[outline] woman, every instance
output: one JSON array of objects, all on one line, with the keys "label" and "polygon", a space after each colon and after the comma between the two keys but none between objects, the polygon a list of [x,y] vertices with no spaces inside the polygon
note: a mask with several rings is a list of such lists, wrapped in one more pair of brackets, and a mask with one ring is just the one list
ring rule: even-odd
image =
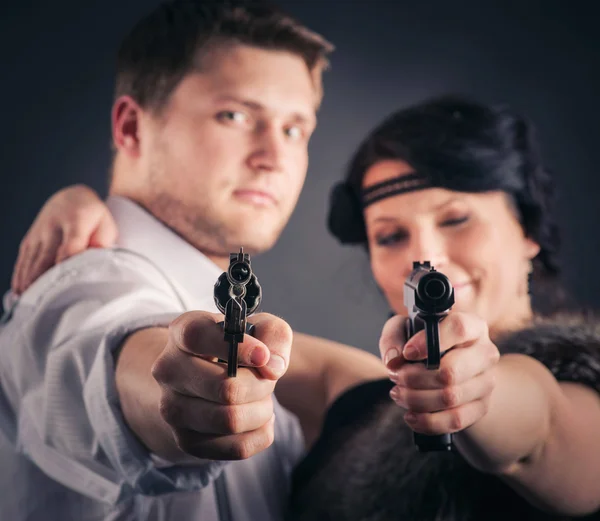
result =
[{"label": "woman", "polygon": [[[369,135],[352,160],[346,180],[333,190],[329,226],[343,244],[362,244],[368,252],[373,274],[395,315],[384,327],[380,343],[382,357],[390,372],[390,379],[358,386],[339,398],[329,411],[322,436],[296,472],[289,519],[367,520],[544,519],[558,513],[564,519],[594,512],[600,507],[600,376],[599,335],[594,321],[575,316],[541,319],[534,315],[529,291],[556,284],[558,235],[551,211],[552,183],[540,160],[530,124],[507,109],[483,106],[462,98],[447,97],[431,100],[393,114]],[[403,284],[414,262],[427,260],[449,277],[455,288],[456,305],[440,326],[440,342],[444,354],[439,371],[428,371],[423,364],[409,364],[425,357],[425,338],[422,332],[407,341],[402,336],[404,316]],[[38,251],[50,252],[28,266],[22,254],[16,268],[15,289],[22,289],[33,275],[53,262],[58,246],[72,244],[59,230],[82,226],[83,219],[56,218],[64,208],[95,208],[96,216],[85,225],[74,251],[85,248],[93,231],[95,246],[110,227],[110,220],[93,194],[82,190],[74,192],[80,201],[67,203],[65,193],[48,203],[24,241],[23,253],[43,236],[56,238]],[[453,453],[415,453],[412,431],[428,434],[455,433]]]},{"label": "woman", "polygon": [[[541,162],[531,125],[508,109],[483,106],[463,98],[444,96],[392,114],[367,137],[351,161],[346,179],[333,190],[328,227],[343,244],[359,244],[367,248],[374,277],[396,315],[387,322],[379,345],[392,381],[367,384],[350,391],[331,407],[321,439],[296,471],[291,519],[391,520],[396,519],[545,519],[547,511],[568,517],[597,511],[600,499],[594,455],[599,449],[600,376],[598,324],[575,315],[542,319],[533,313],[530,292],[538,290],[547,310],[567,303],[558,287],[558,230],[552,214],[552,182]],[[437,373],[405,362],[425,357],[423,333],[405,343],[401,336],[404,308],[403,283],[416,261],[428,260],[449,277],[455,288],[456,305],[440,327],[441,344],[449,351]],[[478,356],[491,351],[476,347],[490,341],[502,355],[492,371],[494,388],[487,403],[465,399],[489,373],[469,374]],[[402,419],[415,431],[427,434],[455,433],[455,453],[415,453],[411,433]],[[470,421],[480,407],[486,410],[477,421]],[[399,408],[389,407],[388,391]],[[410,347],[417,347],[417,355],[408,352]]]}]

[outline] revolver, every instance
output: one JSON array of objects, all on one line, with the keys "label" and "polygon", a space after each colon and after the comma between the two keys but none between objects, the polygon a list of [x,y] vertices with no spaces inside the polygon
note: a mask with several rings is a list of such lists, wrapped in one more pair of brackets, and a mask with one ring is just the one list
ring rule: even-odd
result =
[{"label": "revolver", "polygon": [[229,343],[228,362],[228,377],[235,377],[237,373],[238,355],[238,344],[243,341],[245,333],[252,334],[254,326],[246,323],[246,318],[254,312],[260,304],[262,297],[262,289],[252,270],[249,254],[242,253],[244,248],[240,248],[240,253],[230,253],[230,264],[227,271],[220,275],[214,287],[214,301],[220,312],[224,314],[224,321],[219,324],[223,327],[225,341]]},{"label": "revolver", "polygon": [[[430,261],[418,262],[413,262],[413,269],[404,283],[404,303],[408,313],[408,318],[406,322],[406,340],[425,328],[427,347],[427,358],[425,362],[427,369],[434,370],[439,368],[441,358],[439,336],[439,324],[448,313],[454,304],[454,289],[449,280],[444,274],[435,270]],[[440,451],[450,451],[452,447],[452,434],[434,435],[426,435],[414,432],[414,442],[419,452]]]}]

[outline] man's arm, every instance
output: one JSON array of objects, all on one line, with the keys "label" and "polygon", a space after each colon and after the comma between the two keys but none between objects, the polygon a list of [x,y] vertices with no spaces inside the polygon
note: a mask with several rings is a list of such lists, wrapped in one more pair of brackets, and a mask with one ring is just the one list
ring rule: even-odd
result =
[{"label": "man's arm", "polygon": [[[105,204],[89,187],[74,185],[57,192],[46,202],[23,240],[13,275],[13,290],[19,294],[56,262],[83,251],[90,246],[105,247],[112,245],[116,236],[116,227]],[[311,439],[318,433],[324,412],[328,406],[343,390],[362,381],[387,376],[376,358],[362,351],[307,335],[295,334],[294,353],[288,374],[278,387],[277,395],[301,420],[305,432]],[[151,335],[152,354],[144,353],[144,373],[136,378],[147,377],[148,368],[158,349],[154,344],[164,334],[157,331],[158,338]],[[139,431],[145,433],[145,418],[135,419],[138,408],[132,407],[129,411],[133,424],[139,421]],[[127,341],[132,343],[132,349],[137,352],[135,345],[139,337],[145,344],[148,333],[139,333]],[[158,418],[150,419],[156,411],[152,410],[148,419],[157,428],[165,423]],[[148,381],[148,397],[157,392],[156,383]],[[121,393],[127,388],[128,378],[123,379],[122,374],[119,378]],[[135,368],[137,354],[130,357]],[[127,353],[123,367],[129,366]],[[154,446],[151,440],[146,440],[147,445]]]},{"label": "man's arm", "polygon": [[292,352],[289,369],[282,379],[278,382],[275,393],[280,403],[299,418],[308,446],[312,445],[319,434],[325,414],[329,406],[346,390],[363,382],[387,377],[387,370],[378,358],[365,351],[339,343],[300,333],[294,333]]},{"label": "man's arm", "polygon": [[[124,501],[132,494],[151,495],[202,488],[215,476],[222,463],[214,460],[247,458],[269,446],[273,437],[272,391],[279,375],[268,364],[279,355],[287,368],[292,331],[283,321],[267,315],[254,315],[255,337],[248,336],[240,350],[243,365],[261,366],[256,368],[240,368],[237,378],[227,378],[227,366],[206,359],[226,358],[227,347],[216,315],[198,312],[181,316],[180,304],[167,283],[161,286],[152,265],[122,251],[90,251],[57,266],[20,298],[9,321],[0,328],[0,374],[2,388],[14,416],[6,419],[17,436],[13,450],[22,452],[47,475],[75,491],[109,503]],[[192,467],[156,466],[153,454],[182,462],[182,453],[193,455]]]},{"label": "man's arm", "polygon": [[190,459],[176,444],[171,430],[160,414],[159,407],[161,391],[157,381],[151,377],[151,370],[153,365],[165,348],[168,340],[168,327],[144,329],[133,334],[126,339],[120,352],[116,367],[116,385],[123,414],[129,427],[133,430],[140,441],[152,452],[158,456],[173,462],[184,462]]},{"label": "man's arm", "polygon": [[[176,462],[190,461],[190,456],[203,459],[220,460],[245,459],[267,448],[273,441],[273,406],[271,397],[276,381],[286,369],[276,372],[268,364],[279,355],[287,366],[292,333],[284,322],[270,315],[260,314],[253,317],[254,336],[247,335],[238,348],[239,362],[243,365],[235,378],[228,378],[226,366],[211,360],[227,358],[228,348],[219,325],[220,315],[201,312],[187,312],[173,322],[168,330],[157,328],[140,331],[127,339],[120,354],[116,369],[116,383],[122,410],[128,424],[142,442],[150,451],[164,459]],[[269,347],[259,339],[268,341]]]},{"label": "man's arm", "polygon": [[124,421],[116,397],[114,355],[124,338],[140,329],[166,325],[181,312],[179,303],[168,284],[161,284],[154,267],[137,256],[118,251],[94,250],[60,264],[24,293],[13,308],[9,320],[0,328],[0,376],[4,395],[9,403],[16,434],[13,450],[26,456],[49,477],[69,488],[103,502],[114,503],[127,500],[132,493],[152,493],[152,487],[158,483],[162,490],[154,489],[154,493],[177,489],[176,482],[153,465],[149,454],[135,438]]}]

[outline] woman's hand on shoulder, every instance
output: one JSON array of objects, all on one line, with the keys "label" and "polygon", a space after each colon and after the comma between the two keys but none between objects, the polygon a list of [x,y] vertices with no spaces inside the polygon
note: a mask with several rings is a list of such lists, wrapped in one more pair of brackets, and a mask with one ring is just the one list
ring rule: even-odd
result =
[{"label": "woman's hand on shoulder", "polygon": [[54,265],[91,247],[110,247],[115,243],[117,236],[117,227],[106,205],[92,189],[83,185],[73,185],[59,191],[49,198],[40,211],[21,242],[18,255],[13,272],[11,287],[14,293],[21,294],[40,276]]}]

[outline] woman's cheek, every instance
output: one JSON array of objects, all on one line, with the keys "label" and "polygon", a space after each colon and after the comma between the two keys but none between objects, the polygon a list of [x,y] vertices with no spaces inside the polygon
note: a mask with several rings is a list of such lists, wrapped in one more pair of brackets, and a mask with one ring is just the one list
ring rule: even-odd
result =
[{"label": "woman's cheek", "polygon": [[381,256],[371,255],[371,268],[373,276],[378,286],[384,294],[389,306],[393,308],[395,312],[400,312],[403,308],[403,281],[399,281],[398,271],[393,269],[396,263],[383,260]]}]

